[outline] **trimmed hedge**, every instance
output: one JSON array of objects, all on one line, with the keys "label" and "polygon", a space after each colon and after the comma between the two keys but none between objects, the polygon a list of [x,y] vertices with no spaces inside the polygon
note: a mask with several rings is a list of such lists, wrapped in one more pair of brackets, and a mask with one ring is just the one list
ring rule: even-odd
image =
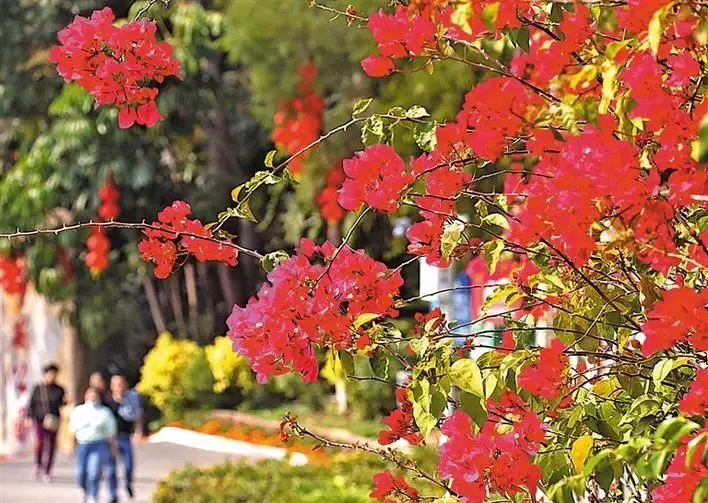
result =
[{"label": "trimmed hedge", "polygon": [[371,491],[373,474],[385,468],[384,464],[370,455],[351,455],[334,457],[331,464],[293,467],[284,462],[271,460],[257,463],[224,464],[202,469],[192,466],[173,473],[159,484],[153,499],[154,503],[359,503],[374,501],[368,496]]}]

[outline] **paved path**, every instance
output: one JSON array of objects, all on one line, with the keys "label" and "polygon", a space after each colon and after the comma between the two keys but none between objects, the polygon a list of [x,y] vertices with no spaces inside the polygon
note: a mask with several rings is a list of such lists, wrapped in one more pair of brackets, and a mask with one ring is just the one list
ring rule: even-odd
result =
[{"label": "paved path", "polygon": [[[54,481],[50,484],[34,481],[31,475],[32,463],[29,457],[0,463],[0,503],[81,503],[81,492],[75,485],[73,459],[58,453],[54,471]],[[136,475],[135,484],[136,498],[133,503],[149,503],[154,489],[158,482],[171,471],[188,463],[200,466],[206,466],[229,460],[239,460],[232,454],[216,453],[164,443],[145,443],[136,446]],[[103,482],[99,499],[101,503],[108,501],[105,481]],[[128,502],[127,496],[120,501]]]}]

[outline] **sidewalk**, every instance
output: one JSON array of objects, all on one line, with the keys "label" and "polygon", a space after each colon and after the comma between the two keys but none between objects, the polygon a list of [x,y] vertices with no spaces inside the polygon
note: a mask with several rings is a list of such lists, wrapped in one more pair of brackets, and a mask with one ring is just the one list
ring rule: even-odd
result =
[{"label": "sidewalk", "polygon": [[[32,477],[32,460],[28,457],[10,461],[0,462],[0,503],[77,503],[81,501],[81,493],[75,482],[73,459],[58,453],[54,471],[54,482],[50,484],[34,481]],[[136,469],[135,488],[136,496],[135,503],[149,503],[156,484],[171,471],[190,463],[199,466],[207,466],[230,460],[236,461],[243,459],[230,454],[212,452],[164,443],[145,443],[136,446]],[[99,501],[104,502],[108,501],[105,480],[102,485]],[[121,495],[123,501],[129,501],[125,495]]]}]

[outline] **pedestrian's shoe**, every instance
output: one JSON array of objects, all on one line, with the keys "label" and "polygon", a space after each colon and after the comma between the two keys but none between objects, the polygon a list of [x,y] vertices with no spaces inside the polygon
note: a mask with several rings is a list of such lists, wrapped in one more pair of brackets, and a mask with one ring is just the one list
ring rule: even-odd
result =
[{"label": "pedestrian's shoe", "polygon": [[39,480],[40,478],[41,471],[41,467],[39,466],[35,466],[33,470],[33,477],[35,480]]},{"label": "pedestrian's shoe", "polygon": [[110,503],[119,503],[119,501],[117,497],[113,497],[110,501]]},{"label": "pedestrian's shoe", "polygon": [[130,499],[132,499],[134,498],[134,494],[133,487],[130,485],[129,484],[126,488],[126,490],[128,494]]},{"label": "pedestrian's shoe", "polygon": [[53,481],[51,474],[46,473],[43,477],[43,481],[46,483],[52,483]]}]

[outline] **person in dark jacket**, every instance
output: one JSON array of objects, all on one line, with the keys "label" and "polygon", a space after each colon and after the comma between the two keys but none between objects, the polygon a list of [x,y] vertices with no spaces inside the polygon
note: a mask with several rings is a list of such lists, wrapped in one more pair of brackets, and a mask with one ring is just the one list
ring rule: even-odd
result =
[{"label": "person in dark jacket", "polygon": [[[123,375],[118,374],[112,376],[110,380],[110,392],[105,405],[112,411],[117,422],[117,446],[120,459],[124,468],[125,480],[125,490],[130,498],[134,498],[133,479],[134,458],[132,440],[133,434],[140,441],[143,437],[143,413],[139,395],[135,389],[129,389],[127,381]],[[118,503],[118,485],[117,460],[115,456],[111,456],[108,465],[109,493],[111,503]]]},{"label": "person in dark jacket", "polygon": [[42,368],[42,382],[36,385],[32,391],[28,408],[28,417],[33,423],[36,437],[35,448],[35,460],[34,475],[37,480],[43,474],[45,482],[52,482],[51,474],[57,443],[57,436],[60,418],[60,407],[66,403],[66,394],[64,389],[55,382],[60,368],[54,363],[49,363]]}]

